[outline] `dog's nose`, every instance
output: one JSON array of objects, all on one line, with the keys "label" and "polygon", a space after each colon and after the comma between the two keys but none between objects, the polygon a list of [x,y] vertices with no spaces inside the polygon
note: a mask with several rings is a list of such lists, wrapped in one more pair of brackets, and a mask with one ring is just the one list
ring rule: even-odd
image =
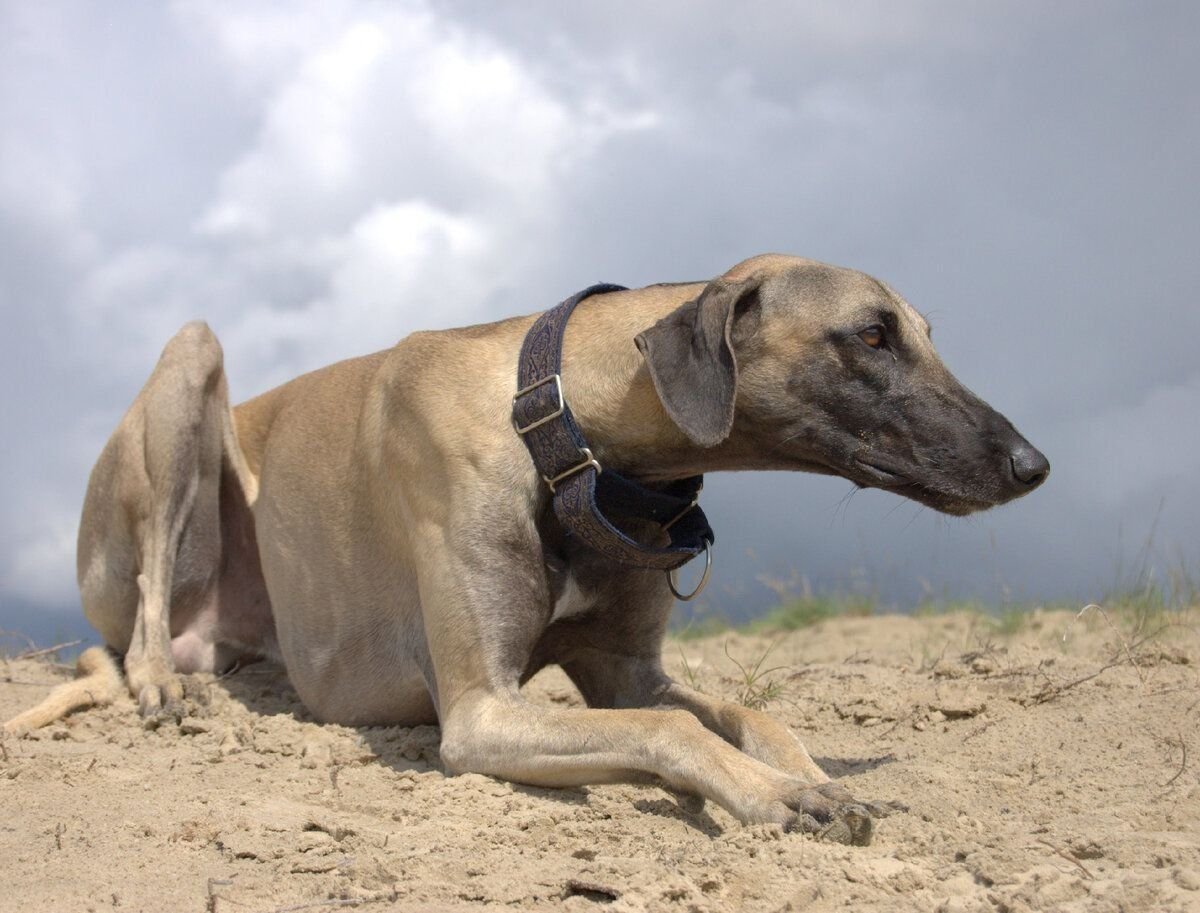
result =
[{"label": "dog's nose", "polygon": [[1010,449],[1010,460],[1011,470],[1014,478],[1031,489],[1044,482],[1049,473],[1050,467],[1047,458],[1038,450],[1026,441],[1022,439]]}]

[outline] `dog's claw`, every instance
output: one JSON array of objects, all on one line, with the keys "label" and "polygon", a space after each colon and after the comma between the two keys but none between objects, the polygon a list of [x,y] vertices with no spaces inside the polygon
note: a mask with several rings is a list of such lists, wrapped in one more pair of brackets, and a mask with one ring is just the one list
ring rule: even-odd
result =
[{"label": "dog's claw", "polygon": [[870,844],[873,834],[874,824],[873,819],[867,809],[861,805],[848,805],[840,807],[834,819],[816,835],[820,840],[856,846],[866,846]]},{"label": "dog's claw", "polygon": [[909,811],[909,807],[903,803],[896,801],[871,801],[860,803],[866,808],[873,818],[883,818],[898,812],[904,813]]},{"label": "dog's claw", "polygon": [[873,835],[874,823],[871,815],[864,806],[856,804],[840,806],[834,813],[829,821],[823,823],[811,814],[801,812],[784,830],[810,834],[818,840],[856,846],[865,846],[870,844]]},{"label": "dog's claw", "polygon": [[884,818],[898,812],[908,812],[908,806],[898,801],[864,801],[854,798],[850,792],[839,784],[830,782],[816,788],[818,792],[830,799],[843,805],[855,805],[864,808],[872,818]]},{"label": "dog's claw", "polygon": [[143,685],[138,694],[139,711],[143,721],[143,727],[148,730],[157,730],[163,723],[173,720],[177,723],[183,718],[184,713],[182,687],[178,681],[174,680],[164,685],[151,684]]},{"label": "dog's claw", "polygon": [[908,810],[902,804],[893,802],[863,802],[855,799],[845,787],[835,783],[826,783],[805,789],[788,804],[797,813],[785,827],[786,831],[810,834],[820,840],[856,846],[869,846],[873,836],[875,819],[885,817],[897,811]]},{"label": "dog's claw", "polygon": [[787,824],[784,828],[785,832],[792,833],[800,833],[817,834],[821,832],[823,826],[813,815],[806,813],[800,813]]}]

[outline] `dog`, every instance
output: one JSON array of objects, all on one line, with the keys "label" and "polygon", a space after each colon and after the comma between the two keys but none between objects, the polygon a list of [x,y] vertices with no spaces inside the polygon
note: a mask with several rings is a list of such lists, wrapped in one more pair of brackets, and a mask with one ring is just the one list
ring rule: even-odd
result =
[{"label": "dog", "polygon": [[[548,788],[644,779],[715,801],[744,823],[772,823],[849,843],[866,844],[888,804],[859,802],[824,773],[791,730],[768,715],[694,691],[667,677],[660,662],[673,591],[660,571],[620,565],[570,534],[551,506],[553,497],[511,421],[518,355],[535,315],[461,329],[415,333],[390,349],[313,371],[231,410],[219,342],[204,323],[189,323],[171,341],[91,473],[79,530],[78,578],[84,612],[106,643],[81,654],[80,677],[4,727],[17,733],[129,690],[150,723],[180,710],[182,673],[217,672],[262,656],[281,661],[301,700],[317,719],[351,726],[441,724],[441,759],[450,773],[475,772]],[[926,320],[889,286],[859,272],[780,254],[746,260],[708,283],[665,284],[593,295],[579,305],[566,328],[558,387],[589,444],[588,457],[653,489],[712,470],[796,470],[842,476],[860,487],[886,489],[948,514],[965,515],[1021,496],[1044,482],[1050,465],[1003,417],[960,384],[937,357]],[[519,686],[547,664],[559,664],[580,690],[588,709],[562,709],[529,704]],[[638,530],[665,542],[664,525],[642,524]]]}]

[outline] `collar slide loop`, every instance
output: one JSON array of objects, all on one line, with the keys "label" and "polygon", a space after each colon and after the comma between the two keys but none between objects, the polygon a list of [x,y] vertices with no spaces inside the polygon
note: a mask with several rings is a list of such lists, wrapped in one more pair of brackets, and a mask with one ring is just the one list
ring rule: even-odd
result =
[{"label": "collar slide loop", "polygon": [[552,478],[543,476],[552,493],[556,491],[556,485],[561,481],[587,468],[593,468],[598,476],[602,471],[601,467],[594,457],[590,449],[585,447],[581,451],[584,458],[581,462]]},{"label": "collar slide loop", "polygon": [[[534,429],[551,421],[563,415],[566,408],[560,375],[556,373],[536,381],[520,390],[513,396],[513,413],[512,420],[514,429],[518,435],[523,436]],[[532,419],[522,427],[517,416],[517,407],[519,399],[550,383],[554,383],[557,396],[557,406],[554,411],[539,418]]]}]

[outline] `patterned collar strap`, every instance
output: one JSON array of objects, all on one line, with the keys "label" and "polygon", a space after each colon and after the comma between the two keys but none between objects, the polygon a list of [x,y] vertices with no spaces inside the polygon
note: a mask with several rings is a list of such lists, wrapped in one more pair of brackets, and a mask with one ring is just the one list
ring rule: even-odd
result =
[{"label": "patterned collar strap", "polygon": [[[689,477],[653,489],[622,476],[610,467],[601,467],[589,447],[567,403],[561,376],[562,345],[567,320],[577,304],[592,295],[625,290],[621,285],[593,285],[540,315],[527,334],[518,361],[518,391],[513,400],[513,426],[525,441],[537,469],[552,491],[555,514],[571,535],[612,560],[631,566],[673,571],[703,551],[708,554],[715,537],[697,500],[703,481],[702,476]],[[642,545],[619,527],[638,521],[653,521],[669,533],[670,544],[663,547]]]}]

